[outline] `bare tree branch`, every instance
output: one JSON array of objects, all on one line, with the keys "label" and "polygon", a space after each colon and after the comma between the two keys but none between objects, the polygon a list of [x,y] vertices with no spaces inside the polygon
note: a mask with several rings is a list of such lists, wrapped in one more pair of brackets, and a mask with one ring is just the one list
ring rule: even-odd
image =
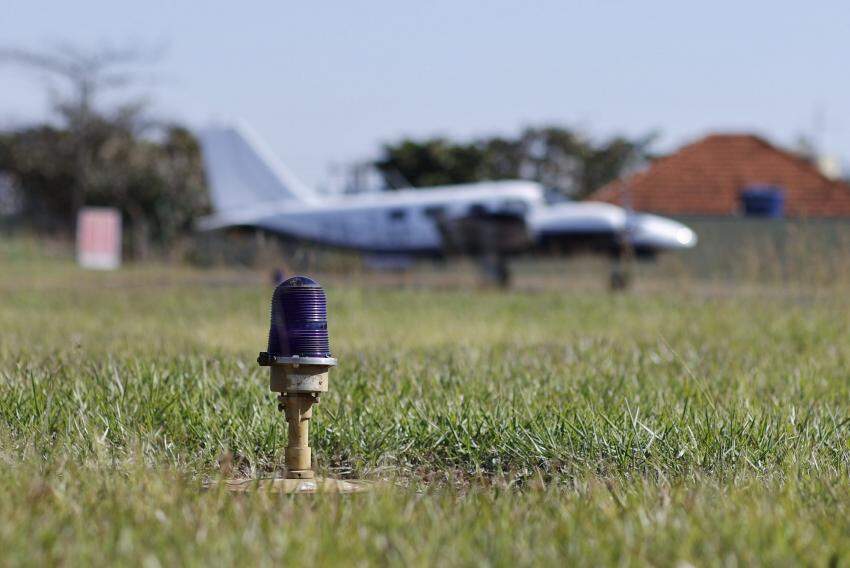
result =
[{"label": "bare tree branch", "polygon": [[[95,150],[94,131],[105,122],[107,112],[95,108],[96,101],[105,92],[127,87],[136,81],[139,66],[155,63],[160,58],[158,53],[149,52],[134,46],[119,47],[105,46],[95,49],[81,49],[75,45],[60,44],[53,48],[42,50],[25,49],[17,47],[0,47],[0,64],[10,64],[45,73],[49,76],[58,78],[68,83],[70,92],[64,97],[57,88],[48,87],[48,92],[54,111],[65,120],[67,128],[73,137],[76,168],[71,203],[74,210],[82,206],[86,188],[93,176],[97,175],[93,168]],[[139,132],[148,125],[142,119],[148,101],[140,98],[118,108],[112,121],[115,126],[128,132]]]}]

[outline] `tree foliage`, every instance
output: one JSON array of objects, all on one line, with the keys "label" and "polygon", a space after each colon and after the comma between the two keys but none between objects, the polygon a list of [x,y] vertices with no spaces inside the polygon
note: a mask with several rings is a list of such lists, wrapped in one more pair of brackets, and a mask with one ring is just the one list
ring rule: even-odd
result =
[{"label": "tree foliage", "polygon": [[488,137],[466,142],[453,142],[445,138],[418,140],[407,139],[383,146],[382,155],[374,164],[390,179],[405,179],[412,187],[467,183],[484,180],[517,179],[534,180],[565,195],[575,198],[582,198],[601,186],[618,178],[648,156],[649,147],[655,136],[650,135],[635,139],[616,137],[600,142],[594,142],[580,133],[563,127],[526,128],[517,138]]},{"label": "tree foliage", "polygon": [[144,100],[132,99],[108,108],[99,108],[98,103],[105,91],[121,88],[133,82],[133,68],[145,60],[136,51],[110,49],[87,52],[67,48],[43,53],[18,50],[0,50],[0,59],[44,72],[65,82],[65,91],[52,90],[54,111],[59,120],[57,125],[38,125],[0,134],[0,169],[11,175],[19,192],[23,218],[38,230],[68,233],[73,229],[77,211],[83,205],[113,206],[121,210],[131,237],[132,252],[139,257],[147,256],[151,244],[169,245],[182,233],[190,228],[192,219],[208,210],[199,145],[183,126],[151,120]]},{"label": "tree foliage", "polygon": [[[208,205],[199,147],[191,133],[178,125],[162,125],[158,140],[136,135],[128,125],[108,120],[96,121],[92,130],[87,183],[83,189],[82,201],[86,205],[116,206],[126,219],[131,238],[132,252],[138,256],[146,256],[151,244],[169,245],[181,234],[190,229],[193,218],[207,211]],[[0,135],[0,169],[10,173],[21,194],[22,217],[37,230],[55,233],[67,233],[73,228],[76,214],[73,192],[77,179],[73,136],[68,130],[50,126],[37,126]]]}]

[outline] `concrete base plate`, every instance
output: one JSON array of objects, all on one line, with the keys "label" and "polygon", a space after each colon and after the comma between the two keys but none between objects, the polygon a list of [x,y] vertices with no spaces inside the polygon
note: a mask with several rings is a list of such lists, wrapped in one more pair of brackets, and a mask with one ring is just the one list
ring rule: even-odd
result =
[{"label": "concrete base plate", "polygon": [[313,479],[267,478],[253,479],[239,479],[219,481],[210,483],[206,487],[211,489],[218,486],[222,486],[228,491],[241,493],[248,492],[263,492],[292,494],[313,493],[355,493],[367,491],[373,486],[370,482],[359,480],[342,480],[318,477]]}]

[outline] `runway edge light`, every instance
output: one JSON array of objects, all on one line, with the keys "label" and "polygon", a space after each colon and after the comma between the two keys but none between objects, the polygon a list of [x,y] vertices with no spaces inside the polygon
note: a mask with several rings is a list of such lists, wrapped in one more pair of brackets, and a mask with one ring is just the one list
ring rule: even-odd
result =
[{"label": "runway edge light", "polygon": [[285,450],[286,478],[227,481],[227,488],[232,491],[267,490],[290,493],[337,492],[358,492],[369,488],[368,482],[325,478],[317,478],[312,467],[312,457],[309,442],[309,426],[314,406],[329,387],[329,370],[338,363],[331,355],[327,321],[327,300],[324,290],[318,282],[306,276],[295,276],[279,284],[273,292],[267,350],[260,353],[257,361],[260,366],[269,368],[270,391],[278,393],[278,409],[284,413],[288,428],[288,438]]}]

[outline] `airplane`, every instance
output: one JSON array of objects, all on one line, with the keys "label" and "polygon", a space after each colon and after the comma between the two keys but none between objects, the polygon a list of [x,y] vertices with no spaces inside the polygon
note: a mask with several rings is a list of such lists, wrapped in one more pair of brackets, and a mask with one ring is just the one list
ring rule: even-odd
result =
[{"label": "airplane", "polygon": [[443,258],[462,254],[476,258],[488,279],[503,286],[509,283],[508,259],[527,253],[566,255],[581,253],[605,254],[614,260],[610,287],[617,289],[628,286],[628,273],[623,260],[653,258],[660,252],[688,249],[697,245],[697,234],[682,223],[656,215],[634,212],[608,203],[553,200],[542,184],[524,180],[494,181],[354,194],[322,195],[301,182],[278,159],[248,126],[239,124],[207,128],[198,134],[214,213],[198,221],[200,230],[214,230],[235,227],[253,227],[298,240],[336,248],[354,250],[374,256]]}]

